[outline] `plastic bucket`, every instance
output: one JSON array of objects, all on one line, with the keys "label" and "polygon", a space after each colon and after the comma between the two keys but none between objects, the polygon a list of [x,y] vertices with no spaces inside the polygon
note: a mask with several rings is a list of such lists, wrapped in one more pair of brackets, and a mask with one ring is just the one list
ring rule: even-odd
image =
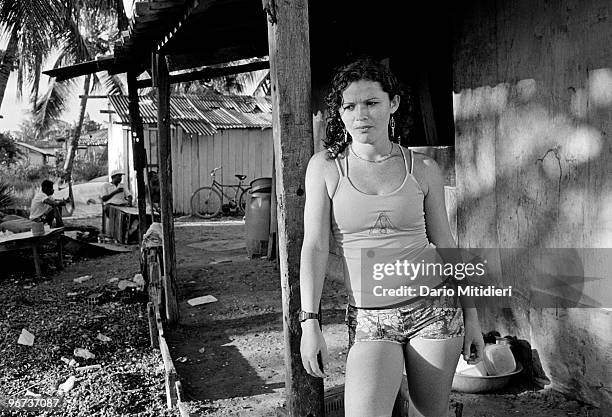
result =
[{"label": "plastic bucket", "polygon": [[250,188],[251,193],[261,192],[264,193],[269,193],[271,192],[272,182],[272,178],[270,177],[262,177],[254,180],[250,183],[251,189]]},{"label": "plastic bucket", "polygon": [[248,202],[245,221],[246,229],[246,247],[248,256],[252,258],[267,255],[267,249],[269,236],[270,220],[270,198],[271,196],[269,192],[252,193]]}]

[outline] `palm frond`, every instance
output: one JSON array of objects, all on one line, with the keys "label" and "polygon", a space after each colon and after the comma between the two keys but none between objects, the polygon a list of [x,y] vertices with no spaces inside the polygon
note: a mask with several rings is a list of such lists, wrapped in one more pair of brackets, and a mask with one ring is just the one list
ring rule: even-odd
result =
[{"label": "palm frond", "polygon": [[37,137],[44,133],[51,125],[53,121],[59,119],[62,114],[65,110],[75,84],[75,79],[58,82],[51,80],[46,92],[36,103],[34,107],[34,120],[37,132]]},{"label": "palm frond", "polygon": [[11,206],[13,203],[12,191],[12,187],[7,183],[0,181],[0,209],[2,209]]},{"label": "palm frond", "polygon": [[104,91],[105,94],[112,95],[120,94],[125,94],[126,90],[124,83],[118,75],[111,75],[106,72],[100,72],[94,74],[92,91],[97,89]]},{"label": "palm frond", "polygon": [[71,19],[70,21],[66,22],[65,31],[61,36],[62,50],[76,62],[80,62],[87,61],[92,59],[92,55],[89,49],[87,41],[83,35],[80,32],[77,22]]}]

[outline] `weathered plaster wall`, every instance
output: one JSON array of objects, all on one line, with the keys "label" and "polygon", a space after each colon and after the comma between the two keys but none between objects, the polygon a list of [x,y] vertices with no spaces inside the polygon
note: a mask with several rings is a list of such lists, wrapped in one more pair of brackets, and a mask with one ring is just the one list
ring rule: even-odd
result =
[{"label": "weathered plaster wall", "polygon": [[[466,1],[456,6],[453,67],[458,214],[458,239],[462,247],[544,247],[551,248],[612,247],[612,33],[612,4],[606,0],[556,0]],[[545,371],[554,388],[606,409],[612,409],[612,311],[604,308],[545,309],[517,300],[513,309],[483,312],[482,322],[484,331],[492,328],[527,339],[538,352]],[[520,265],[504,265],[502,271],[505,276],[520,275]],[[606,278],[610,272],[596,267],[593,273]],[[532,277],[512,277],[525,282]]]}]

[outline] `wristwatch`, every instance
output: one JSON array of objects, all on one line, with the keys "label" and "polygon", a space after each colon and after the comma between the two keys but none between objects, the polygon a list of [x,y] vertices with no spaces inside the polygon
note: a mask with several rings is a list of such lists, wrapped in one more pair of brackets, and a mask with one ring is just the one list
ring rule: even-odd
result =
[{"label": "wristwatch", "polygon": [[298,317],[299,321],[302,322],[303,322],[310,319],[315,319],[319,320],[320,319],[320,315],[317,313],[308,312],[304,311],[300,311]]}]

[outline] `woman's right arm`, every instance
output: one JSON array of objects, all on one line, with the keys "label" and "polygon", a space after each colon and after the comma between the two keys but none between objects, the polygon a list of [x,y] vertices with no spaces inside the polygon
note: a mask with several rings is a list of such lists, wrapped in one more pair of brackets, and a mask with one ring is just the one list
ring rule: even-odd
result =
[{"label": "woman's right arm", "polygon": [[[305,179],[306,197],[304,213],[304,236],[301,254],[300,271],[300,287],[301,309],[307,312],[318,312],[327,266],[329,251],[329,241],[331,214],[331,202],[327,190],[324,174],[328,163],[325,153],[317,153],[311,159],[308,165]],[[321,332],[318,320],[310,319],[301,323],[302,332],[301,347],[301,354],[304,367],[310,375],[320,377],[324,375],[318,364],[317,355],[321,352],[323,364],[327,362],[327,348]]]}]

